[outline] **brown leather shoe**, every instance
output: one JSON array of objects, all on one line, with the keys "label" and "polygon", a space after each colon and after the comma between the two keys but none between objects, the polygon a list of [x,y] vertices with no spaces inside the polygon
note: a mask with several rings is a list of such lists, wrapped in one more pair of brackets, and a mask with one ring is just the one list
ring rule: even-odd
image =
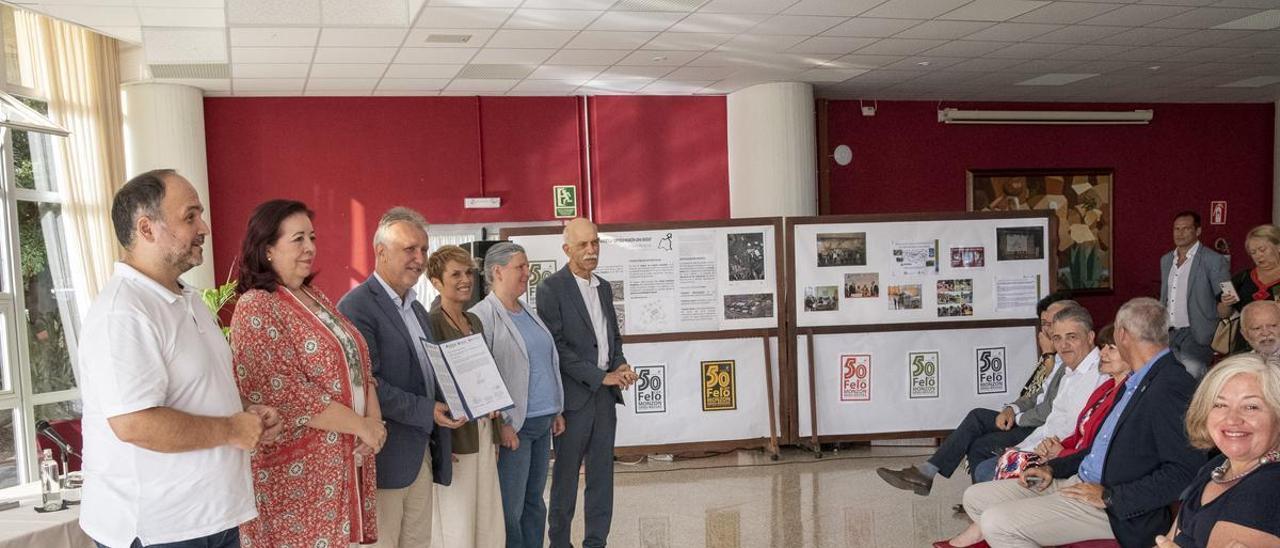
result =
[{"label": "brown leather shoe", "polygon": [[934,478],[924,476],[916,467],[912,466],[899,470],[894,470],[886,468],[877,468],[876,472],[881,478],[895,488],[913,491],[916,495],[929,496]]}]

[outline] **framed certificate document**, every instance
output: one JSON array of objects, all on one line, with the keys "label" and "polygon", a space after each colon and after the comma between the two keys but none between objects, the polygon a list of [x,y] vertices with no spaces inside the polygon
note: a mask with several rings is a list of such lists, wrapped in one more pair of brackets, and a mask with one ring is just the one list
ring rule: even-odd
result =
[{"label": "framed certificate document", "polygon": [[481,333],[468,336],[438,344],[431,343],[424,338],[419,338],[429,363],[443,392],[453,418],[471,420],[484,417],[491,412],[512,408],[514,404]]}]

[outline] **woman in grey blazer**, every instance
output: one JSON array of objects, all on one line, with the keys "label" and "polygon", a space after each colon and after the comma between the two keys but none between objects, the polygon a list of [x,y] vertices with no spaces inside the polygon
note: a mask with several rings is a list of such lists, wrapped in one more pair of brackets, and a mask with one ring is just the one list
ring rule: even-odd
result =
[{"label": "woman in grey blazer", "polygon": [[552,336],[538,315],[520,298],[526,291],[530,272],[527,258],[522,246],[508,242],[502,242],[490,248],[484,259],[484,274],[491,292],[469,311],[479,318],[497,366],[515,406],[504,412],[498,461],[498,472],[504,512],[508,548],[541,548],[543,544],[547,511],[542,496],[547,478],[552,437],[560,434],[565,427],[561,414],[564,398],[559,369],[559,359]]}]

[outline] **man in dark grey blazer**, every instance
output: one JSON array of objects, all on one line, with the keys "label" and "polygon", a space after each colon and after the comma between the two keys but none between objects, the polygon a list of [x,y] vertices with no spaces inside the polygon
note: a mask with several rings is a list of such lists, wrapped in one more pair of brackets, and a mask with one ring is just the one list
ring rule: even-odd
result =
[{"label": "man in dark grey blazer", "polygon": [[424,271],[428,247],[426,222],[420,214],[406,208],[393,208],[381,217],[374,239],[376,261],[375,274],[341,298],[338,307],[355,325],[367,342],[380,405],[387,430],[386,442],[377,457],[378,547],[414,547],[430,545],[433,482],[448,485],[451,480],[451,436],[449,430],[465,423],[451,418],[433,373],[426,361],[421,341],[430,341],[427,312],[417,300],[413,288]]},{"label": "man in dark grey blazer", "polygon": [[1203,376],[1214,354],[1210,346],[1219,319],[1217,306],[1222,290],[1220,284],[1230,279],[1229,267],[1224,257],[1199,243],[1201,220],[1199,215],[1192,211],[1184,211],[1175,215],[1173,223],[1173,239],[1176,247],[1161,258],[1161,284],[1160,301],[1167,309],[1170,332],[1170,348],[1174,355],[1194,378],[1198,379]]},{"label": "man in dark grey blazer", "polygon": [[564,392],[564,432],[554,440],[556,458],[553,466],[549,518],[549,536],[552,548],[571,548],[570,529],[575,509],[579,471],[585,457],[584,548],[606,547],[613,507],[613,452],[617,419],[615,405],[623,403],[621,392],[637,379],[622,352],[622,340],[612,303],[613,296],[610,284],[592,273],[598,265],[599,240],[595,224],[578,217],[565,225],[563,250],[568,258],[568,265],[543,281],[536,290],[537,312],[549,329],[556,343]]}]

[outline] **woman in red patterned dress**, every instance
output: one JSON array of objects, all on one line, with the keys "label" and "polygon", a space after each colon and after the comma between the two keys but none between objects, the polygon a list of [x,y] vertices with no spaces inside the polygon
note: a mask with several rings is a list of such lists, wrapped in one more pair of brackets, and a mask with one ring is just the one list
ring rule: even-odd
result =
[{"label": "woman in red patterned dress", "polygon": [[255,495],[259,517],[241,527],[244,546],[265,548],[344,547],[352,543],[370,544],[376,541],[374,458],[386,436],[372,379],[367,346],[360,334],[320,291],[311,285],[316,247],[311,211],[300,201],[272,200],[257,207],[250,218],[239,262],[239,298],[231,324],[231,338],[237,382],[243,399],[279,408],[284,428],[276,444],[259,448],[252,456]]}]

